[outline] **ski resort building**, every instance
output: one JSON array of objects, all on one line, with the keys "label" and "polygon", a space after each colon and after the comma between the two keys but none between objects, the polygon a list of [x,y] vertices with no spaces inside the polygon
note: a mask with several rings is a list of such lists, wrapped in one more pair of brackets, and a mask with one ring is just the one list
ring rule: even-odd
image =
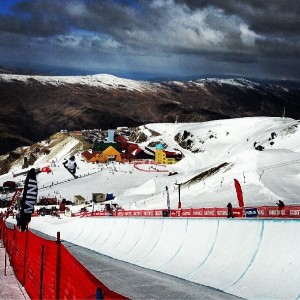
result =
[{"label": "ski resort building", "polygon": [[109,161],[116,161],[120,162],[122,161],[121,154],[118,150],[108,144],[107,145],[108,147],[103,151],[95,151],[89,152],[91,151],[85,151],[81,154],[84,159],[88,162],[101,163],[105,163]]},{"label": "ski resort building", "polygon": [[86,200],[83,196],[79,195],[75,195],[74,197],[74,201],[75,205],[80,205],[85,204]]},{"label": "ski resort building", "polygon": [[94,143],[92,149],[94,151],[103,152],[108,148],[111,146],[112,147],[119,152],[123,151],[119,143],[113,142],[106,142],[100,141],[102,142]]},{"label": "ski resort building", "polygon": [[84,159],[88,162],[97,163],[102,162],[104,161],[103,157],[100,152],[95,152],[85,151],[81,154]]},{"label": "ski resort building", "polygon": [[112,146],[107,147],[102,153],[102,155],[106,161],[116,161],[120,162],[122,161],[121,154],[119,151]]},{"label": "ski resort building", "polygon": [[157,145],[155,151],[155,161],[156,163],[167,164],[173,164],[175,163],[182,158],[182,154],[177,151],[167,151],[161,143]]},{"label": "ski resort building", "polygon": [[107,194],[103,193],[92,193],[92,201],[95,203],[100,203],[106,201]]}]

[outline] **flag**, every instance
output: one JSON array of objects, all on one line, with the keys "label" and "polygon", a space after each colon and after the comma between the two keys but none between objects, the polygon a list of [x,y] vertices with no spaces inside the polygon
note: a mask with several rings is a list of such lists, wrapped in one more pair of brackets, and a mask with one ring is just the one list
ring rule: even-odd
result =
[{"label": "flag", "polygon": [[36,177],[36,171],[34,168],[30,169],[25,180],[24,190],[23,191],[23,196],[20,205],[21,206],[20,211],[20,215],[17,221],[17,225],[20,229],[21,231],[25,231],[28,223],[30,222],[32,213],[34,212],[34,206],[37,200],[38,188]]},{"label": "flag", "polygon": [[13,196],[11,202],[10,200],[9,206],[7,210],[6,217],[7,219],[9,216],[11,212],[12,214],[15,205],[22,193],[23,189],[24,188],[18,188]]},{"label": "flag", "polygon": [[167,206],[169,212],[170,210],[170,200],[168,187],[166,186],[167,200]]},{"label": "flag", "polygon": [[240,183],[239,182],[237,179],[234,179],[234,182],[237,195],[238,201],[240,207],[244,207],[243,195]]},{"label": "flag", "polygon": [[40,172],[44,172],[47,173],[47,174],[52,172],[51,168],[48,166],[42,168],[41,167]]}]

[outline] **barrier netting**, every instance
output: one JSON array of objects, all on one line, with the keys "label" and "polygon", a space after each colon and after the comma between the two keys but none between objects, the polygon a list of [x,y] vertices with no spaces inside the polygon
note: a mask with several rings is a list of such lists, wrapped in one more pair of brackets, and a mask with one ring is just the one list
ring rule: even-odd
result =
[{"label": "barrier netting", "polygon": [[47,240],[35,234],[28,230],[23,232],[8,227],[0,216],[0,235],[9,257],[11,266],[13,267],[15,274],[20,283],[24,286],[31,299],[127,299],[127,298],[111,290],[100,281],[92,274],[78,261],[71,254],[60,241],[59,236],[56,241]]},{"label": "barrier netting", "polygon": [[[226,218],[228,214],[227,208],[221,208],[214,207],[210,208],[195,208],[173,209],[169,210],[165,209],[141,210],[120,210],[108,212],[101,212],[97,211],[93,212],[84,212],[72,213],[71,216],[75,217],[86,217],[97,216],[102,217],[106,216],[129,217],[171,217],[176,218],[181,217],[186,218],[190,217],[199,218]],[[300,218],[300,206],[285,206],[284,208],[280,208],[277,206],[261,206],[259,207],[232,207],[232,213],[233,217],[238,218],[275,218],[298,219]]]}]

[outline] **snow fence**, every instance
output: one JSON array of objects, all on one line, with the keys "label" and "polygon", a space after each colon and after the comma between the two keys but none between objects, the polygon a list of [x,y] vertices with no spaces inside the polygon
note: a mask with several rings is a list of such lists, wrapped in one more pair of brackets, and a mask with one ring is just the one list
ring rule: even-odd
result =
[{"label": "snow fence", "polygon": [[56,241],[43,239],[29,231],[21,232],[15,229],[8,228],[1,217],[0,220],[0,235],[7,252],[16,276],[19,281],[25,288],[31,299],[127,299],[127,298],[111,290],[107,287],[79,263],[61,243],[58,235]]},{"label": "snow fence", "polygon": [[300,241],[300,220],[235,219],[167,218],[117,217],[91,217],[89,218],[70,218],[69,222],[58,224],[47,223],[47,226],[41,227],[41,222],[47,222],[46,218],[33,218],[30,224],[31,227],[36,229],[45,228],[44,233],[54,236],[59,230],[63,239],[111,257],[140,266],[176,276],[197,283],[216,288],[247,299],[300,299],[300,261],[299,257]]}]

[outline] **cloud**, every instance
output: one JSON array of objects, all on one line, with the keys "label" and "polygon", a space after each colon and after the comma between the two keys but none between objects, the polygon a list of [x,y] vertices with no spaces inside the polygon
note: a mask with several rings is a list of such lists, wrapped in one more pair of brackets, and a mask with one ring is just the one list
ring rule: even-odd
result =
[{"label": "cloud", "polygon": [[[122,57],[130,62],[130,66],[143,69],[149,68],[148,60],[154,68],[156,58],[158,70],[162,60],[168,57],[170,68],[177,69],[176,60],[181,67],[191,58],[200,70],[204,61],[232,63],[231,69],[235,69],[240,64],[251,64],[271,57],[280,59],[284,68],[283,60],[295,62],[295,68],[299,66],[300,54],[299,32],[300,24],[298,16],[300,12],[298,1],[287,2],[276,0],[265,1],[257,0],[159,0],[103,0],[99,1],[93,0],[19,0],[11,9],[10,13],[0,13],[0,49],[13,49],[26,46],[29,50],[27,60],[33,63],[36,57],[30,56],[30,49],[41,58],[47,46],[52,52],[45,53],[44,62],[48,62],[61,61],[62,56],[70,56],[77,62],[76,54],[81,61],[84,53],[86,63],[90,64],[94,58],[100,59],[98,54],[102,53],[106,60],[103,64],[107,65],[107,60],[111,61],[112,68],[118,68],[112,64],[114,59]],[[0,55],[0,64],[5,55]]]},{"label": "cloud", "polygon": [[242,42],[246,45],[250,47],[256,46],[255,45],[255,43],[257,39],[263,39],[263,37],[250,30],[248,26],[244,24],[241,24],[240,26],[241,38]]},{"label": "cloud", "polygon": [[[91,1],[90,3],[81,1],[68,2],[53,0],[49,2],[37,0],[29,2],[19,2],[15,9],[16,16],[5,16],[0,25],[1,31],[17,33],[32,36],[52,36],[70,33],[71,28],[74,33],[75,29],[89,31],[100,35],[105,34],[111,36],[112,40],[128,46],[133,45],[140,48],[146,48],[151,44],[156,48],[170,46],[168,50],[185,48],[189,51],[193,48],[198,52],[215,46],[222,47],[227,51],[230,46],[230,39],[234,40],[234,49],[238,46],[237,41],[239,34],[239,27],[247,28],[234,16],[225,16],[221,9],[209,8],[193,10],[182,4],[175,4],[173,0],[163,1],[157,0],[142,2],[139,10],[131,6],[118,5],[112,1]],[[244,40],[239,40],[241,47]],[[254,33],[252,37],[256,39]],[[223,41],[226,36],[226,42]]]},{"label": "cloud", "polygon": [[[198,10],[202,10],[208,7],[212,7],[214,9],[219,9],[223,11],[225,17],[237,17],[246,27],[241,28],[247,28],[254,34],[265,41],[263,48],[257,50],[258,55],[270,55],[270,53],[275,56],[284,48],[289,46],[288,40],[299,40],[300,36],[300,20],[299,16],[300,12],[300,5],[299,1],[293,1],[271,0],[269,1],[253,0],[238,1],[234,0],[174,0],[179,5],[185,5],[194,11]],[[274,43],[270,42],[273,40],[281,41],[281,47],[277,47],[273,48]],[[299,45],[298,46],[298,57],[300,56]]]}]

